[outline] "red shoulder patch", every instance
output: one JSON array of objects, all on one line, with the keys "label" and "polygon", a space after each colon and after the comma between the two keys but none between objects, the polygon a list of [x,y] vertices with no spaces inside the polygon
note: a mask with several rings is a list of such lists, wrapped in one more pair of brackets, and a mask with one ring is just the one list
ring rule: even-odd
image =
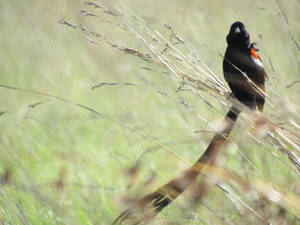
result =
[{"label": "red shoulder patch", "polygon": [[259,59],[259,57],[257,53],[253,47],[251,47],[250,50],[251,54],[254,58]]}]

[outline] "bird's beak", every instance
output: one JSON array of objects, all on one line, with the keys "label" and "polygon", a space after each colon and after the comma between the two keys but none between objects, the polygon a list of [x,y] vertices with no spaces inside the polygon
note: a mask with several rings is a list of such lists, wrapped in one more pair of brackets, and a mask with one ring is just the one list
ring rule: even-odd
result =
[{"label": "bird's beak", "polygon": [[234,30],[235,35],[237,33],[241,33],[241,31],[239,27],[236,27]]}]

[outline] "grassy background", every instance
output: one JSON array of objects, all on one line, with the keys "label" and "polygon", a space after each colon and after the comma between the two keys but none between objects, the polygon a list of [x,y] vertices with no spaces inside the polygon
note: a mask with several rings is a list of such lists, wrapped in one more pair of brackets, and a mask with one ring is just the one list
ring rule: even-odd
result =
[{"label": "grassy background", "polygon": [[[48,97],[0,88],[0,124],[0,168],[2,179],[7,181],[0,186],[0,220],[2,224],[109,224],[126,206],[124,199],[141,196],[152,191],[188,167],[186,162],[178,159],[152,142],[112,121],[75,106]],[[42,1],[34,0],[20,1],[16,0],[6,1],[0,0],[0,83],[8,85],[38,91],[62,97],[93,108],[138,130],[165,145],[188,162],[192,162],[201,155],[212,137],[212,132],[194,132],[201,130],[211,130],[223,117],[227,109],[217,98],[199,90],[200,95],[215,107],[210,107],[194,94],[189,92],[175,92],[179,85],[177,81],[154,71],[142,70],[141,66],[150,66],[146,62],[133,56],[124,54],[102,43],[94,45],[87,41],[82,33],[58,23],[58,19],[62,18],[75,23],[88,25],[113,41],[129,47],[145,49],[135,36],[114,25],[100,20],[108,18],[84,17],[79,10],[87,7],[79,1],[68,0]],[[300,69],[299,50],[291,38],[289,31],[299,43],[300,31],[299,1],[267,1],[263,3],[257,0],[237,1],[170,1],[140,1],[128,0],[123,3],[167,37],[169,32],[162,25],[167,22],[191,46],[197,50],[204,63],[224,81],[222,71],[222,58],[218,55],[224,53],[226,46],[225,38],[232,23],[237,20],[243,21],[251,35],[251,40],[256,41],[270,79],[267,85],[268,93],[281,96],[275,99],[275,110],[268,102],[264,113],[280,122],[280,117],[286,116],[288,109],[294,111],[299,123],[299,83],[287,89],[286,86],[299,78]],[[230,138],[232,143],[223,155],[222,165],[237,174],[266,180],[274,186],[299,194],[299,176],[287,157],[262,140],[266,145],[259,145],[248,135],[249,125],[241,118]],[[250,224],[254,221],[244,208],[238,209],[220,189],[211,185],[211,190],[205,197],[202,204],[191,204],[186,194],[160,214],[154,224]],[[253,193],[239,196],[252,207],[256,207],[258,197]],[[279,208],[274,204],[269,210],[273,224],[281,224],[277,215]],[[90,89],[98,82],[115,82],[119,85]],[[292,209],[286,215],[286,223],[297,224]],[[138,173],[130,176],[129,169],[135,166],[139,159],[140,163]],[[182,100],[196,107],[198,114],[178,102]],[[253,164],[255,169],[244,159],[243,154]],[[149,184],[145,182],[152,177],[156,178]],[[121,85],[128,81],[136,85]],[[33,107],[29,106],[39,102],[43,103]],[[158,90],[169,95],[158,94]]]}]

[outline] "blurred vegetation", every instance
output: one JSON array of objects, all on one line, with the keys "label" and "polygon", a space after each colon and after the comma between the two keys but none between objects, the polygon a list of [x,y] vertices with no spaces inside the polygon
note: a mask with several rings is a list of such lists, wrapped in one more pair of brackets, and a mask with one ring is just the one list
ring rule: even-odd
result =
[{"label": "blurred vegetation", "polygon": [[[181,83],[171,75],[164,73],[165,68],[121,51],[104,42],[99,41],[79,30],[57,23],[61,18],[73,24],[86,26],[104,36],[113,43],[145,52],[150,52],[136,36],[122,28],[122,16],[119,21],[113,16],[74,0],[47,1],[31,0],[24,1],[12,0],[8,1],[0,0],[0,84],[54,95],[91,108],[106,116],[101,116],[83,108],[51,97],[0,87],[0,118],[0,224],[110,224],[127,205],[127,203],[152,191],[185,169],[201,155],[212,137],[216,127],[225,114],[229,105],[225,96],[214,95],[209,91],[178,91]],[[168,40],[170,32],[163,24],[169,24],[191,49],[196,51],[203,63],[224,82],[222,71],[222,56],[226,47],[225,38],[232,23],[239,20],[244,22],[253,42],[258,42],[258,47],[269,77],[267,85],[268,100],[263,115],[279,126],[288,126],[289,131],[299,136],[299,92],[300,56],[300,4],[298,0],[284,1],[233,0],[221,1],[185,1],[181,0],[149,1],[128,0],[123,2],[132,12],[142,18]],[[299,172],[287,156],[263,137],[253,138],[249,115],[245,112],[239,120],[230,137],[231,144],[221,154],[219,165],[251,182],[261,181],[287,195],[292,194],[286,207],[276,204],[276,200],[263,197],[255,191],[241,192],[231,183],[219,177],[209,181],[209,190],[200,201],[191,201],[191,191],[185,194],[168,207],[154,220],[153,224],[256,224],[263,223],[249,208],[268,220],[270,224],[299,224],[300,191]],[[213,184],[222,184],[240,199],[234,198]],[[299,158],[299,148],[286,144],[288,150]],[[178,49],[188,57],[192,56],[183,45],[178,44]],[[121,7],[119,1],[110,1],[111,6]],[[94,12],[97,16],[87,16],[83,10]],[[172,153],[157,144],[165,145]],[[293,140],[299,144],[299,139]]]}]

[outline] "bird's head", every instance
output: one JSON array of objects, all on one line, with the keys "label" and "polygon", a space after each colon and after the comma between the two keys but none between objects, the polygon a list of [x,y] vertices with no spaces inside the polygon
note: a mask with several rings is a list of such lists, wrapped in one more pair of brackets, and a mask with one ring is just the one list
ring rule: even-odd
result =
[{"label": "bird's head", "polygon": [[227,36],[226,41],[227,39],[227,44],[232,46],[249,47],[250,43],[250,36],[248,32],[247,32],[243,23],[238,21],[232,24],[228,35]]}]

